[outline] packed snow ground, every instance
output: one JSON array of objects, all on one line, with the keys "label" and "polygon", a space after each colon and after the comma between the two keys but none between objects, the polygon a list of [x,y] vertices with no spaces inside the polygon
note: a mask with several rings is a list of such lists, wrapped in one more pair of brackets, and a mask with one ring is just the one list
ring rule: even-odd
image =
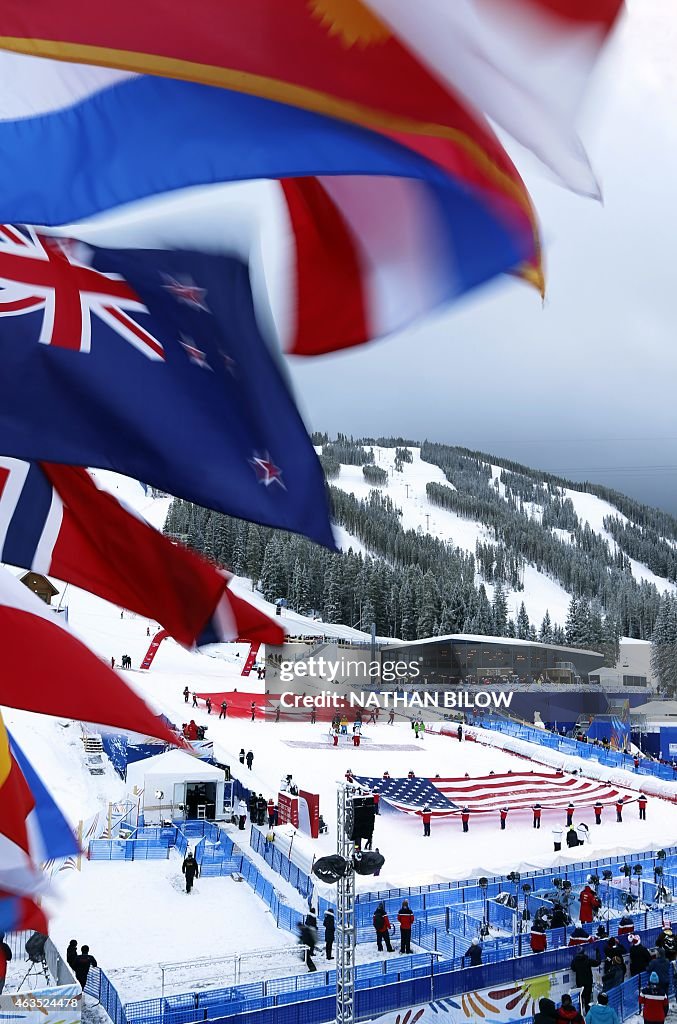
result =
[{"label": "packed snow ground", "polygon": [[[200,879],[190,897],[183,892],[180,861],[173,853],[168,861],[83,864],[82,871],[62,872],[56,882],[58,901],[53,899],[52,934],[63,952],[70,937],[88,943],[127,1001],[159,994],[159,963],[291,945],[294,937],[276,928],[271,915],[246,884],[227,878]],[[525,768],[525,761],[510,751],[428,734],[417,742],[408,723],[365,725],[361,748],[330,746],[326,725],[225,720],[191,709],[189,714],[207,727],[217,755],[244,783],[267,796],[277,796],[280,778],[291,771],[298,785],[316,792],[330,833],[316,841],[297,835],[293,853],[308,869],[314,856],[335,850],[335,787],[349,767],[355,774],[380,777],[386,768],[393,776],[405,776],[411,767],[418,776],[472,776]],[[607,809],[602,827],[591,826],[592,843],[571,854],[553,854],[550,828],[563,820],[562,812],[544,812],[541,831],[532,830],[529,812],[512,813],[498,843],[499,826],[493,816],[474,818],[467,836],[456,819],[433,821],[431,838],[424,838],[419,817],[384,813],[377,820],[374,842],[387,859],[379,879],[359,879],[361,890],[409,885],[552,865],[677,843],[677,807],[658,800],[649,803],[649,821],[639,823],[635,805],[630,805],[620,826]],[[126,787],[109,766],[103,776],[88,775],[78,724],[6,709],[8,725],[74,825],[125,795]],[[220,645],[205,653],[188,652],[169,639],[161,645],[150,673],[124,672],[127,681],[179,725],[188,716],[181,692],[185,685],[197,692],[261,690],[263,685],[240,675],[248,645]],[[158,625],[68,586],[64,596],[73,630],[105,660],[128,653],[138,666]],[[460,543],[469,524],[426,503],[425,479],[437,479],[438,469],[420,463],[416,454],[414,463],[392,482],[390,493],[401,506],[408,474],[418,473],[418,491],[412,491],[404,525],[425,526],[426,506],[433,528]],[[170,499],[148,499],[137,483],[99,474],[118,496],[160,526]],[[304,971],[301,962],[283,953],[243,968],[242,981],[252,968],[259,978]],[[331,634],[332,628],[286,611],[282,621],[292,633]],[[205,985],[202,968],[188,976],[176,974],[176,990]],[[242,746],[254,752],[253,772],[239,764],[238,751]],[[299,909],[302,901],[280,880],[278,886]],[[378,957],[372,943],[362,948],[359,957]],[[357,635],[357,631],[338,626],[334,635]],[[544,605],[556,616],[552,589]],[[243,592],[251,588],[248,581],[235,581]],[[545,588],[557,586],[546,577],[539,577]],[[222,966],[224,984],[232,964]],[[365,485],[360,470],[354,483]],[[253,598],[270,611],[261,597]]]}]

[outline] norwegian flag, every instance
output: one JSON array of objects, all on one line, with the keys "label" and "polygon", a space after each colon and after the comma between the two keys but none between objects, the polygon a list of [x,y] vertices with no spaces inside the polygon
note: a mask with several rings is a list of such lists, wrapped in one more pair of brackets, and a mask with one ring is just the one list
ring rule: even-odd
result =
[{"label": "norwegian flag", "polygon": [[87,353],[91,348],[91,318],[96,315],[126,341],[151,360],[165,360],[163,345],[128,315],[128,311],[146,313],[147,309],[136,293],[119,275],[98,272],[85,264],[89,250],[86,245],[71,240],[39,235],[34,229],[0,224],[0,316],[18,316],[37,311],[44,311],[39,342]]},{"label": "norwegian flag", "polygon": [[284,632],[269,617],[230,591],[226,577],[217,567],[183,546],[174,543],[124,507],[112,494],[99,489],[89,473],[78,467],[31,462],[0,456],[0,560],[62,579],[160,623],[175,639],[186,645],[242,638],[278,644],[283,642]]},{"label": "norwegian flag", "polygon": [[476,778],[392,779],[388,780],[355,778],[360,785],[379,790],[381,798],[399,810],[416,814],[426,805],[438,815],[455,813],[465,806],[472,812],[498,812],[503,806],[513,810],[528,809],[538,802],[543,809],[566,808],[570,802],[577,807],[590,807],[597,801],[606,804],[615,804],[619,791],[606,783],[560,773],[514,772],[505,774],[493,774]]}]

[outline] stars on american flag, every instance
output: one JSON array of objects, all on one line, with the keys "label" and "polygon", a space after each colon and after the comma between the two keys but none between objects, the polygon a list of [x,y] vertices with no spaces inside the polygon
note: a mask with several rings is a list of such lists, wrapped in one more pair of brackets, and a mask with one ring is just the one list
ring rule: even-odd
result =
[{"label": "stars on american flag", "polygon": [[211,312],[205,301],[206,289],[200,287],[194,282],[192,278],[185,276],[178,279],[166,274],[162,274],[165,281],[163,286],[176,300],[185,304],[192,308],[201,310],[207,312]]},{"label": "stars on american flag", "polygon": [[458,809],[458,805],[449,800],[445,795],[441,793],[429,779],[421,778],[407,779],[393,779],[385,780],[377,778],[356,777],[355,781],[360,785],[372,790],[377,789],[382,797],[398,809],[412,812],[420,810],[427,806],[433,811],[451,813]]},{"label": "stars on american flag", "polygon": [[282,474],[282,470],[274,464],[268,452],[266,452],[261,455],[254,454],[249,461],[257,476],[258,482],[269,488],[275,482],[284,489],[286,488],[281,478]]}]

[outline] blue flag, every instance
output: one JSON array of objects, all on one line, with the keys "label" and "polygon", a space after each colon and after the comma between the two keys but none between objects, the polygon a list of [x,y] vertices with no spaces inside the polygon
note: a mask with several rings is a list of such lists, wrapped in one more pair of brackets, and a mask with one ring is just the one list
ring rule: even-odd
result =
[{"label": "blue flag", "polygon": [[281,374],[258,329],[247,266],[238,259],[181,251],[107,250],[40,236],[35,230],[0,225],[0,348],[3,370],[0,380],[0,448],[3,455],[112,469],[183,498],[224,513],[300,533],[334,547],[322,470],[302,421]]}]

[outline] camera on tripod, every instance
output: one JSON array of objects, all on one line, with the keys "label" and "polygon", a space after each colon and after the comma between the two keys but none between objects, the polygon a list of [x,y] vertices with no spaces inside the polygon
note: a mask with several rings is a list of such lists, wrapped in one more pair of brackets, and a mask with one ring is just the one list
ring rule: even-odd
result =
[{"label": "camera on tripod", "polygon": [[46,958],[45,948],[48,936],[42,933],[36,931],[30,935],[25,944],[26,960],[30,965],[23,979],[18,987],[19,990],[29,978],[34,978],[38,984],[40,980],[40,975],[43,975],[48,985],[51,984],[51,981]]}]

